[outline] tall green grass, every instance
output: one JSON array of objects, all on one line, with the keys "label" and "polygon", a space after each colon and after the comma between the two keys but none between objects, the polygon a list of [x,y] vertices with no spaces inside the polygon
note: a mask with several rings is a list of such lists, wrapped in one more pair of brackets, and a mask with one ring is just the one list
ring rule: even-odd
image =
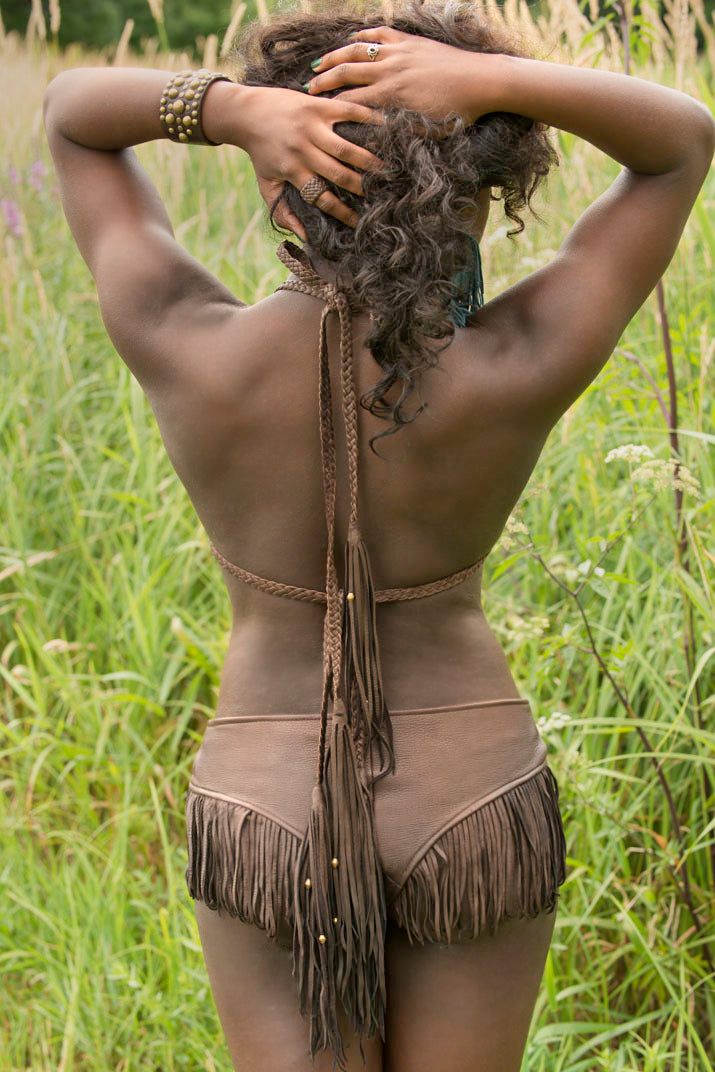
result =
[{"label": "tall green grass", "polygon": [[[185,863],[182,803],[192,757],[214,702],[229,623],[228,602],[202,532],[163,452],[148,406],[104,335],[90,278],[71,240],[57,200],[39,119],[44,84],[61,67],[113,58],[56,54],[46,44],[7,38],[1,45],[0,97],[16,102],[3,112],[0,187],[5,219],[0,268],[1,351],[0,684],[3,693],[0,738],[2,849],[0,856],[0,1071],[229,1070],[182,875]],[[684,493],[680,531],[672,486],[632,482],[627,461],[604,461],[609,451],[625,443],[645,444],[662,461],[670,457],[668,381],[662,333],[654,298],[634,318],[609,365],[554,430],[507,536],[488,562],[485,605],[525,695],[532,699],[561,787],[570,867],[525,1062],[527,1072],[707,1072],[713,1068],[713,861],[715,853],[712,542],[708,542],[715,485],[712,380],[715,316],[713,289],[715,184],[710,176],[664,283],[676,375],[681,459],[700,484],[700,496]],[[231,148],[196,152],[161,143],[140,150],[170,209],[180,240],[245,301],[258,300],[285,278],[247,160]],[[482,249],[491,296],[548,258],[576,216],[616,172],[613,165],[573,137],[558,136],[562,165],[539,204],[541,217],[514,246],[505,240],[495,213]],[[663,23],[646,4],[632,37],[634,72],[679,86],[711,103],[712,40],[697,65],[690,63],[698,8],[672,0]],[[610,23],[593,33],[572,0],[562,0],[536,21],[552,57],[620,67],[620,35]],[[529,9],[512,3],[506,17],[533,33]]]}]

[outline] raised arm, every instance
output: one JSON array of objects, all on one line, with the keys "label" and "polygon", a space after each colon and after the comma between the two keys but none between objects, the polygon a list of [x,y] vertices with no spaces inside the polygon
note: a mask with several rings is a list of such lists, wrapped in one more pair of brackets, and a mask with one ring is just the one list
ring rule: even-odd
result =
[{"label": "raised arm", "polygon": [[[45,94],[45,123],[66,216],[73,234],[95,280],[105,323],[114,343],[145,388],[183,382],[195,364],[198,344],[206,353],[218,334],[229,329],[242,304],[175,241],[166,208],[130,146],[167,136],[159,120],[160,99],[172,72],[129,68],[90,68],[65,71],[51,82]],[[249,151],[264,197],[271,186],[277,198],[284,180],[302,184],[317,173],[361,194],[361,174],[352,168],[379,165],[371,153],[338,137],[331,128],[338,120],[369,120],[376,114],[363,106],[333,101],[309,101],[304,94],[281,89],[243,86],[224,81],[211,84],[205,94],[200,120],[209,141],[229,143]],[[319,207],[350,223],[351,210],[328,192]],[[275,217],[282,226],[301,228],[284,210]],[[175,152],[207,151],[177,145]]]},{"label": "raised arm", "polygon": [[[469,123],[490,112],[514,112],[572,133],[592,143],[624,166],[620,175],[575,223],[553,261],[490,302],[489,316],[516,337],[523,364],[519,381],[523,386],[523,400],[540,420],[551,421],[585,388],[609,356],[625,327],[668,265],[709,166],[715,141],[715,123],[706,108],[685,94],[634,77],[540,61],[473,52],[385,27],[359,31],[354,43],[325,55],[310,86],[311,95],[342,86],[358,86],[334,97],[377,106],[393,102],[440,117],[457,112]],[[380,42],[378,60],[366,63],[365,42]]]},{"label": "raised arm", "polygon": [[683,93],[634,77],[608,72],[506,57],[495,57],[492,110],[517,112],[582,137],[624,166],[616,181],[578,218],[553,261],[502,295],[505,314],[515,317],[537,374],[529,382],[535,404],[545,406],[545,416],[558,415],[585,388],[610,355],[626,326],[669,264],[709,166],[715,142],[715,123],[706,108]]}]

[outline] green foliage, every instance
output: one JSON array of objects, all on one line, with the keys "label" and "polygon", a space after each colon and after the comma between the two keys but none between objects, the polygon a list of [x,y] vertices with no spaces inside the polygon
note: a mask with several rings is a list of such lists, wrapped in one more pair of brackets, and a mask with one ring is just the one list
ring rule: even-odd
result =
[{"label": "green foliage", "polygon": [[[90,48],[103,49],[117,44],[127,19],[133,19],[135,24],[130,41],[132,47],[138,50],[146,39],[157,36],[157,27],[147,0],[93,0],[88,5],[87,0],[60,0],[61,22],[58,39],[62,47],[75,43],[80,43]],[[195,49],[197,39],[214,32],[220,35],[226,32],[235,4],[230,0],[202,0],[197,5],[186,0],[163,0],[164,24],[169,47],[175,51]],[[31,0],[0,0],[0,8],[6,30],[14,30],[24,33],[31,11]],[[256,13],[255,0],[248,0],[245,18],[254,18]],[[46,24],[50,25],[49,0],[43,0]]]},{"label": "green foliage", "polygon": [[[182,873],[186,862],[182,801],[201,732],[213,711],[230,619],[230,607],[203,533],[166,457],[148,404],[105,337],[90,278],[63,222],[38,124],[42,93],[57,64],[51,52],[8,43],[0,55],[13,84],[26,87],[2,125],[0,308],[0,686],[0,898],[0,974],[3,980],[1,1072],[62,1068],[63,1072],[228,1072],[230,1064],[215,1014]],[[715,411],[706,386],[712,366],[715,174],[710,174],[664,283],[675,358],[682,458],[701,486],[682,500],[689,559],[678,553],[673,489],[633,481],[636,464],[606,456],[624,443],[645,444],[665,462],[670,448],[660,401],[668,402],[667,369],[654,299],[634,317],[609,365],[554,430],[507,535],[488,561],[484,603],[524,695],[530,698],[560,786],[570,865],[525,1063],[531,1072],[712,1072],[713,990],[705,949],[714,949],[715,735],[712,728],[715,639],[710,522],[715,494]],[[245,301],[260,300],[285,277],[247,159],[229,146],[197,153],[159,142],[138,150],[166,202],[184,245]],[[489,297],[552,257],[570,224],[618,169],[582,142],[560,138],[562,164],[538,207],[542,218],[512,245],[495,215],[482,248]],[[668,72],[645,67],[637,72],[667,82]]]}]

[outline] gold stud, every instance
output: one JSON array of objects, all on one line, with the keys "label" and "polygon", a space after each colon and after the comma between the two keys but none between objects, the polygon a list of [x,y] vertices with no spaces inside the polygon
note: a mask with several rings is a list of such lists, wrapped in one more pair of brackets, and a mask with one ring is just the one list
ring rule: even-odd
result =
[{"label": "gold stud", "polygon": [[339,861],[337,857],[333,857],[331,861],[331,864],[334,869],[337,869],[339,865]]},{"label": "gold stud", "polygon": [[193,127],[194,125],[194,127],[198,125],[198,119],[196,118],[192,118],[191,121]]},{"label": "gold stud", "polygon": [[307,878],[304,884],[306,888],[311,888],[312,883],[310,878]]},{"label": "gold stud", "polygon": [[169,98],[174,99],[178,96],[178,90],[173,87],[168,91],[167,95]]},{"label": "gold stud", "polygon": [[188,140],[188,138],[186,134],[182,132],[183,133],[179,133],[178,137],[180,141],[184,142]]},{"label": "gold stud", "polygon": [[324,934],[320,934],[318,938],[318,940],[321,944],[325,944],[327,940],[326,936]]},{"label": "gold stud", "polygon": [[352,592],[348,592],[346,597],[349,602],[350,602],[354,601],[356,595]]},{"label": "gold stud", "polygon": [[333,923],[336,924],[338,923],[338,917],[333,917]]},{"label": "gold stud", "polygon": [[193,89],[189,88],[185,91],[184,96],[186,100],[193,100],[195,96]]},{"label": "gold stud", "polygon": [[200,83],[199,79],[195,78],[189,84],[191,89],[195,89],[199,87]]},{"label": "gold stud", "polygon": [[165,105],[167,101],[167,99],[165,95],[163,96],[162,96],[160,101],[161,105]]},{"label": "gold stud", "polygon": [[170,134],[174,134],[175,132],[175,127],[171,126],[170,125],[167,129]]},{"label": "gold stud", "polygon": [[179,115],[183,113],[186,107],[184,101],[178,98],[172,105],[172,109],[175,114]]}]

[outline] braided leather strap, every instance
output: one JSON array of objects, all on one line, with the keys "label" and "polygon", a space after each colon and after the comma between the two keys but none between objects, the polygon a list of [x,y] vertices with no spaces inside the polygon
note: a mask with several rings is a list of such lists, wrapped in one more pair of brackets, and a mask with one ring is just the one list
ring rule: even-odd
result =
[{"label": "braided leather strap", "polygon": [[[422,598],[455,586],[479,568],[481,561],[447,577],[410,588],[375,590],[367,547],[360,536],[358,520],[358,401],[353,368],[351,312],[347,294],[318,276],[299,248],[287,241],[278,248],[278,256],[296,277],[276,288],[303,292],[324,302],[320,324],[318,395],[320,422],[321,465],[327,542],[325,592],[288,585],[260,577],[231,563],[212,546],[213,554],[229,573],[268,593],[325,605],[323,628],[323,681],[317,768],[305,835],[300,844],[293,871],[294,936],[293,945],[293,972],[298,984],[301,1013],[311,1015],[310,1051],[330,1048],[340,1069],[346,1067],[339,1006],[351,1034],[384,1035],[386,992],[384,946],[387,918],[385,886],[380,864],[373,812],[373,786],[378,779],[395,772],[394,741],[382,680],[375,603]],[[345,550],[344,591],[340,590],[335,559],[337,465],[331,375],[327,341],[327,317],[334,310],[340,319],[340,379],[346,440],[349,489],[349,521]]]},{"label": "braided leather strap", "polygon": [[[272,580],[253,573],[229,561],[212,543],[209,550],[223,568],[242,582],[271,595],[324,606],[327,601],[326,592],[297,586]],[[475,563],[449,575],[418,585],[407,587],[395,587],[375,590],[376,603],[390,603],[415,600],[429,597],[458,586],[483,567],[484,557]],[[339,597],[342,601],[343,590],[339,588]]]},{"label": "braided leather strap", "polygon": [[[358,403],[352,363],[352,332],[350,320],[350,307],[345,294],[335,284],[327,282],[317,274],[301,249],[287,239],[277,248],[277,256],[296,277],[280,284],[275,290],[289,290],[307,294],[325,303],[320,330],[320,391],[321,431],[321,448],[327,528],[334,533],[334,504],[332,522],[329,517],[330,503],[335,493],[335,448],[332,421],[332,405],[328,405],[331,389],[325,337],[326,318],[329,311],[336,311],[340,318],[341,377],[347,446],[350,503],[350,523],[356,527],[358,516]],[[245,583],[273,595],[300,601],[326,605],[329,599],[326,592],[283,583],[261,577],[229,561],[211,544],[211,551],[225,570]],[[427,598],[460,585],[483,566],[484,556],[472,564],[451,574],[414,586],[377,589],[374,596],[377,603],[389,603]],[[336,578],[333,594],[336,604],[342,603],[343,591],[338,587]],[[329,538],[328,554],[332,557],[333,540]],[[327,572],[334,576],[334,560]],[[335,644],[334,619],[332,637]]]}]

